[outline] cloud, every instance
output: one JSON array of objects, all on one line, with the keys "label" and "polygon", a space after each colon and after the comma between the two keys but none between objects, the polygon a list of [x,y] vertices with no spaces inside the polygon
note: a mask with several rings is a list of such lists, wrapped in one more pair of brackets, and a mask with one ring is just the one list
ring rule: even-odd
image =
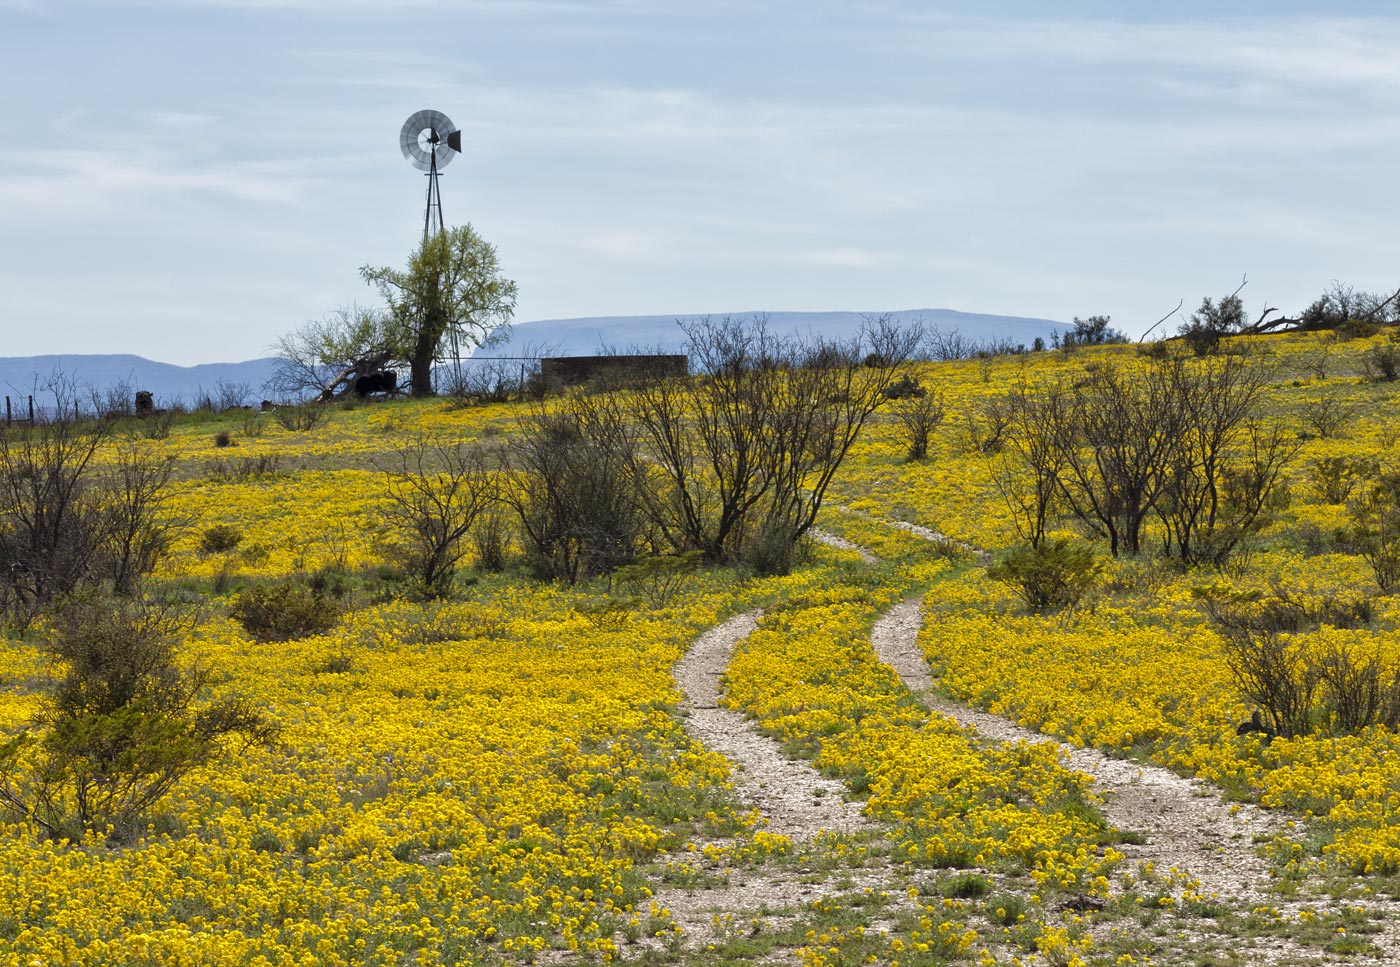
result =
[{"label": "cloud", "polygon": [[191,205],[206,200],[289,207],[301,205],[325,183],[325,173],[346,165],[346,158],[303,157],[296,160],[211,162],[157,149],[135,150],[106,147],[100,149],[18,150],[0,151],[0,213],[12,218],[26,216],[38,219],[146,218],[153,210]]},{"label": "cloud", "polygon": [[[613,5],[561,0],[431,0],[118,0],[103,6],[125,6],[135,8],[214,8],[255,12],[275,12],[282,11],[331,17],[346,16],[381,15],[398,18],[407,15],[418,15],[428,11],[464,17],[516,18],[567,13],[585,13]],[[1,5],[17,0],[0,0]]]},{"label": "cloud", "polygon": [[150,120],[154,123],[163,127],[178,128],[196,127],[210,124],[219,119],[213,115],[208,114],[171,111],[156,111],[151,114]]},{"label": "cloud", "polygon": [[[1219,78],[1252,78],[1273,88],[1341,88],[1400,95],[1400,59],[1394,55],[1400,44],[1400,22],[1393,18],[1301,17],[1228,17],[1194,21],[1142,22],[1037,18],[1018,19],[964,18],[886,10],[891,21],[918,32],[910,43],[933,43],[957,57],[1008,61],[1051,60],[1208,74]],[[1220,92],[1218,83],[1197,88],[1204,94]]]}]

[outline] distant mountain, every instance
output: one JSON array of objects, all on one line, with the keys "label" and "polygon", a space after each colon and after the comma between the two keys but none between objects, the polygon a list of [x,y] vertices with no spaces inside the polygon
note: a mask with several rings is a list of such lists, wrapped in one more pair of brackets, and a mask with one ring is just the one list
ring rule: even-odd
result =
[{"label": "distant mountain", "polygon": [[25,357],[0,357],[0,396],[9,395],[15,405],[33,392],[37,405],[51,404],[53,394],[45,388],[56,374],[75,387],[85,408],[91,407],[94,395],[103,403],[110,394],[122,396],[141,390],[153,392],[157,406],[168,406],[175,403],[194,404],[207,393],[217,401],[225,388],[231,396],[246,388],[244,403],[257,403],[263,396],[263,387],[270,375],[275,359],[265,358],[235,363],[212,363],[186,367],[152,361],[136,355],[98,355],[66,354]]},{"label": "distant mountain", "polygon": [[[25,357],[0,357],[0,396],[8,395],[18,408],[29,393],[35,393],[37,406],[52,403],[52,394],[44,388],[57,373],[76,388],[86,409],[115,404],[115,399],[144,389],[153,392],[157,406],[193,405],[207,394],[218,402],[225,391],[247,390],[241,402],[254,403],[261,399],[276,360],[268,357],[235,363],[212,363],[185,367],[152,361],[135,355],[99,355],[65,354]],[[592,355],[605,348],[624,350],[636,348],[669,352],[684,352],[686,337],[677,322],[702,319],[699,315],[643,315],[541,320],[516,324],[508,341],[477,352],[477,358],[548,355]],[[946,333],[957,332],[969,342],[1006,341],[1030,345],[1037,336],[1048,339],[1053,332],[1070,327],[1047,319],[968,313],[944,309],[917,309],[890,313],[897,322],[921,321]],[[765,314],[771,332],[834,339],[853,337],[868,314],[855,312],[774,312]],[[722,314],[747,319],[762,313],[749,312]]]},{"label": "distant mountain", "polygon": [[[701,319],[698,315],[641,315],[542,320],[515,324],[509,341],[477,351],[476,358],[521,355],[591,355],[606,347],[619,350],[633,348],[674,352],[684,351],[686,337],[677,322]],[[973,343],[1001,340],[1030,345],[1037,336],[1048,339],[1054,331],[1070,329],[1066,324],[1046,319],[971,313],[945,309],[915,309],[889,313],[897,322],[921,321],[946,333],[956,331]],[[869,313],[847,312],[712,313],[710,318],[766,316],[770,331],[779,334],[811,335],[831,340],[854,336]]]}]

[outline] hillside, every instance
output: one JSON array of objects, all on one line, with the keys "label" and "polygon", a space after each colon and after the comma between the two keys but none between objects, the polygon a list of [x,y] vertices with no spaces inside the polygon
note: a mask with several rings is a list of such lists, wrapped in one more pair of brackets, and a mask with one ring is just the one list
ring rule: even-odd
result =
[{"label": "hillside", "polygon": [[[45,620],[0,631],[0,963],[386,965],[407,963],[738,965],[1171,964],[1394,963],[1400,951],[1400,575],[1375,566],[1400,557],[1400,487],[1390,493],[1400,421],[1395,384],[1375,365],[1396,343],[1317,333],[1227,341],[1223,355],[1200,359],[1128,344],[911,366],[923,394],[880,401],[835,474],[791,568],[773,567],[774,518],[755,520],[707,559],[688,545],[667,453],[643,425],[668,410],[684,440],[714,378],[627,394],[581,393],[540,404],[397,400],[284,410],[102,424],[92,484],[173,461],[152,518],[165,526],[144,589],[181,614],[178,655],[207,685],[197,704],[235,700],[277,726],[272,740],[224,743],[140,810],[68,835],[48,835],[35,817],[75,815],[74,771],[36,769],[44,751],[98,735],[93,774],[145,759],[108,754],[114,734],[153,755],[176,729],[137,702],[38,746],[4,739],[51,728],[45,698],[61,693]],[[1192,532],[1213,553],[1238,536],[1220,562],[1184,561],[1177,537],[1182,503],[1206,488],[1178,490],[1144,515],[1138,552],[1115,546],[1063,501],[1048,505],[1041,572],[1004,566],[1025,562],[1036,424],[1027,413],[1121,418],[1157,392],[1178,402],[1233,401],[1183,414],[1151,409],[1147,437],[1170,431],[1185,455],[1204,412],[1242,414],[1222,437],[1219,527]],[[755,366],[769,404],[839,419],[851,397],[818,393],[834,363],[802,374]],[[835,452],[810,436],[753,458],[784,461],[801,504],[818,481],[799,461]],[[683,448],[679,463],[702,516],[722,503],[708,465]],[[45,557],[0,570],[0,605],[13,611]],[[1261,653],[1283,668],[1271,694],[1238,670]],[[1033,605],[1025,575],[1083,578]],[[0,477],[22,467],[27,434],[15,432],[0,451]],[[925,458],[908,456],[917,414],[930,434]],[[1172,461],[1173,481],[1192,480],[1202,461]],[[856,393],[879,363],[844,370]],[[1050,467],[1076,496],[1069,458]],[[14,528],[14,507],[0,502],[0,528]],[[60,793],[24,813],[39,787]],[[1075,435],[1074,460],[1096,451]]]},{"label": "hillside", "polygon": [[[475,355],[485,357],[518,354],[591,355],[605,348],[617,350],[636,348],[666,352],[684,352],[686,337],[678,323],[697,320],[701,315],[664,315],[619,316],[542,320],[514,324],[508,342],[481,350]],[[1045,319],[963,312],[946,309],[915,309],[889,313],[892,319],[901,323],[919,321],[948,333],[957,332],[972,343],[1004,340],[1029,346],[1038,336],[1048,342],[1052,332],[1069,328],[1066,324]],[[725,316],[748,319],[762,316],[775,334],[809,335],[830,340],[849,339],[857,333],[863,321],[874,313],[848,312],[734,312],[709,314],[716,319]]]},{"label": "hillside", "polygon": [[84,399],[92,393],[105,400],[110,392],[125,398],[125,390],[153,392],[158,406],[193,405],[205,394],[219,396],[219,388],[247,389],[242,403],[257,403],[275,360],[264,358],[235,363],[216,363],[182,366],[152,361],[139,356],[123,354],[64,354],[27,357],[0,357],[0,394],[19,399],[33,392],[40,401],[51,396],[44,388],[57,375],[83,388],[78,395]]}]

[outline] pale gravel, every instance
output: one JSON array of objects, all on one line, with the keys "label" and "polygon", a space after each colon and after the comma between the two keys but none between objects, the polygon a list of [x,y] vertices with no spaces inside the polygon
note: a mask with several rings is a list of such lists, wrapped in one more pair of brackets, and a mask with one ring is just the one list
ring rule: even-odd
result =
[{"label": "pale gravel", "polygon": [[865,548],[842,537],[820,529],[812,528],[808,532],[811,537],[818,542],[835,548],[856,553],[864,563],[871,564],[878,561],[878,557]]},{"label": "pale gravel", "polygon": [[[1103,813],[1115,829],[1141,831],[1148,839],[1144,845],[1115,845],[1132,865],[1151,862],[1160,873],[1173,869],[1199,882],[1199,892],[1214,895],[1238,908],[1272,907],[1295,921],[1302,909],[1324,912],[1359,906],[1378,916],[1381,932],[1365,938],[1382,952],[1378,955],[1352,955],[1343,959],[1354,967],[1389,967],[1400,961],[1400,903],[1385,898],[1337,899],[1324,896],[1285,899],[1270,891],[1269,864],[1256,853],[1255,838],[1280,832],[1285,820],[1251,804],[1228,804],[1202,780],[1184,778],[1164,768],[1118,760],[1094,749],[1076,747],[997,715],[974,709],[940,696],[918,639],[922,624],[922,601],[913,598],[891,608],[872,628],[872,645],[881,661],[891,666],[927,709],[975,730],[981,737],[998,742],[1044,742],[1056,746],[1067,766],[1091,776],[1093,791],[1104,800]],[[1291,962],[1316,962],[1319,952],[1285,938],[1261,936],[1239,949],[1250,964],[1269,965]],[[1203,944],[1219,943],[1221,938],[1206,934],[1199,937]]]},{"label": "pale gravel", "polygon": [[[1274,833],[1282,824],[1266,812],[1250,805],[1229,806],[1203,782],[1184,778],[1164,769],[1116,760],[1096,750],[1076,748],[997,715],[973,709],[940,696],[917,640],[922,624],[920,600],[901,602],[880,618],[872,630],[872,647],[932,712],[949,717],[994,742],[1050,742],[1059,749],[1067,766],[1090,776],[1107,818],[1118,829],[1143,831],[1147,844],[1117,846],[1133,864],[1151,862],[1162,872],[1174,868],[1233,905],[1275,907],[1295,917],[1299,909],[1327,910],[1353,904],[1382,913],[1383,934],[1368,937],[1384,951],[1380,957],[1350,957],[1348,963],[1366,966],[1392,964],[1400,950],[1400,904],[1379,899],[1287,901],[1265,892],[1269,867],[1253,850],[1254,836]],[[843,833],[876,833],[881,828],[842,798],[845,786],[784,755],[777,743],[758,732],[751,719],[719,706],[719,682],[735,646],[757,627],[758,611],[726,621],[700,638],[672,673],[686,697],[680,706],[691,734],[706,746],[725,755],[734,763],[736,795],[766,818],[769,830],[808,843],[823,829]],[[690,945],[703,944],[716,916],[735,915],[738,928],[759,911],[791,908],[852,887],[889,888],[890,869],[850,870],[854,883],[842,887],[834,877],[815,884],[802,882],[804,871],[742,870],[696,857],[701,867],[728,881],[715,889],[662,888],[654,896],[684,931]],[[1284,938],[1258,937],[1241,951],[1254,964],[1273,964],[1318,956]],[[868,564],[878,559],[863,547],[819,530],[812,535],[826,544],[859,553]],[[945,536],[916,524],[890,523],[931,540],[948,541]],[[954,541],[986,563],[987,552]],[[1205,934],[1199,940],[1206,947],[1223,939]],[[773,961],[790,959],[779,952]]]},{"label": "pale gravel", "polygon": [[922,624],[921,602],[915,598],[895,606],[875,624],[871,641],[881,660],[893,667],[928,709],[974,729],[981,736],[999,742],[1047,742],[1057,747],[1067,766],[1093,777],[1093,790],[1104,799],[1103,811],[1111,824],[1122,831],[1139,831],[1147,836],[1147,844],[1116,846],[1132,863],[1151,862],[1161,872],[1174,869],[1199,881],[1203,892],[1236,899],[1246,896],[1263,901],[1270,867],[1253,849],[1254,836],[1273,834],[1281,824],[1255,806],[1226,804],[1202,781],[1182,777],[1164,768],[1118,760],[1092,748],[1078,748],[991,713],[975,710],[939,696],[918,639]]},{"label": "pale gravel", "polygon": [[[707,748],[727,756],[734,768],[733,783],[737,799],[762,815],[767,831],[787,836],[799,844],[810,843],[823,831],[840,834],[878,834],[882,827],[863,816],[860,804],[844,801],[845,784],[821,775],[806,762],[786,756],[777,742],[758,731],[756,723],[743,714],[720,706],[719,682],[737,644],[756,629],[760,612],[754,611],[730,619],[698,638],[672,672],[684,697],[679,707],[689,733]],[[843,876],[828,877],[817,883],[803,883],[804,870],[770,870],[735,868],[697,852],[677,855],[676,860],[689,860],[705,873],[724,879],[727,885],[714,888],[661,887],[652,900],[667,911],[693,945],[713,936],[715,916],[733,915],[741,931],[749,918],[764,910],[783,910],[855,888],[883,888],[888,882],[884,871],[850,870],[851,886],[842,886]]]},{"label": "pale gravel", "polygon": [[862,815],[860,804],[844,801],[845,786],[840,781],[820,775],[807,762],[786,757],[778,743],[760,732],[744,714],[719,706],[719,681],[738,642],[756,630],[759,611],[735,617],[699,637],[672,673],[685,698],[679,706],[690,734],[705,746],[726,756],[735,766],[734,784],[737,798],[763,815],[769,832],[807,841],[823,830],[839,833],[856,833],[879,828]]}]

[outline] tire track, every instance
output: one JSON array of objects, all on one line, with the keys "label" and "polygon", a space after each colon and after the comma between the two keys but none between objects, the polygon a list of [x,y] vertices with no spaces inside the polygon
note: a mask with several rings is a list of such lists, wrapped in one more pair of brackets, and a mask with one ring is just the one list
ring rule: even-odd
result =
[{"label": "tire track", "polygon": [[999,742],[1048,742],[1056,745],[1067,765],[1092,777],[1094,791],[1104,799],[1103,813],[1117,830],[1143,832],[1148,840],[1142,845],[1123,844],[1115,847],[1133,862],[1152,862],[1160,871],[1175,869],[1199,882],[1202,891],[1224,897],[1264,897],[1260,890],[1270,879],[1270,867],[1253,849],[1254,837],[1275,832],[1279,823],[1255,806],[1227,804],[1201,780],[1184,778],[1164,768],[1119,760],[1093,748],[1078,748],[1002,717],[940,697],[918,640],[922,624],[921,601],[915,598],[898,604],[878,620],[872,631],[872,645],[882,661],[891,666],[929,710],[976,730],[982,737]]},{"label": "tire track", "polygon": [[820,832],[855,833],[880,828],[862,814],[860,805],[843,799],[846,788],[842,782],[821,775],[806,762],[786,757],[777,741],[761,733],[754,722],[742,713],[719,706],[719,678],[726,669],[735,646],[756,629],[759,612],[752,612],[732,618],[699,637],[672,673],[685,698],[680,705],[690,734],[708,748],[721,753],[735,763],[735,790],[739,799],[765,816],[769,832],[808,842]]}]

